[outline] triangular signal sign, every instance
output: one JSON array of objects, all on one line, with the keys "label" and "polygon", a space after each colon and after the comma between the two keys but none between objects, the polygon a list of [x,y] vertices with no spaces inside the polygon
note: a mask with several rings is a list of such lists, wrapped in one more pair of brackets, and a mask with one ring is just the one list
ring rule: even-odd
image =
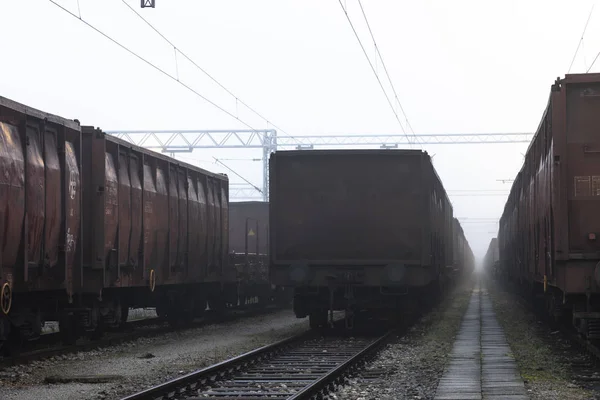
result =
[{"label": "triangular signal sign", "polygon": [[251,228],[249,232],[248,231],[248,236],[255,236],[255,234],[253,230]]}]

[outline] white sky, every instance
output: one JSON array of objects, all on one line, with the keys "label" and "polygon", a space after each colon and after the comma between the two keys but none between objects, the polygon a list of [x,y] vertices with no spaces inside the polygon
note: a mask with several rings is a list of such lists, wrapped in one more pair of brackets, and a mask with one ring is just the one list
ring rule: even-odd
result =
[{"label": "white sky", "polygon": [[[468,133],[533,132],[537,127],[553,81],[567,72],[593,1],[506,0],[502,1],[362,0],[365,11],[403,107],[416,133]],[[141,9],[139,0],[126,0],[176,45],[236,95],[290,135],[365,134],[393,134],[401,132],[337,0],[158,0],[156,9]],[[231,129],[245,126],[129,54],[47,0],[0,0],[0,29],[2,60],[0,67],[0,95],[55,114],[107,129]],[[496,223],[482,223],[482,218],[499,218],[505,201],[510,185],[496,180],[513,178],[520,168],[527,144],[426,146],[425,150],[434,155],[434,164],[452,200],[456,216],[462,218],[468,238],[477,255],[482,256],[498,228]],[[174,50],[136,16],[121,0],[78,0],[82,18],[175,76]],[[269,127],[266,122],[236,104],[235,100],[179,56],[179,79],[257,129]],[[571,72],[585,72],[600,49],[600,7],[596,7]],[[227,172],[211,158],[260,158],[261,151],[201,151],[176,157],[214,171]],[[342,0],[372,61],[376,54],[356,0]],[[260,161],[224,161],[259,187],[262,179]],[[79,15],[77,0],[56,0],[61,5]],[[600,71],[599,60],[590,72]],[[242,181],[229,173],[232,183]]]}]

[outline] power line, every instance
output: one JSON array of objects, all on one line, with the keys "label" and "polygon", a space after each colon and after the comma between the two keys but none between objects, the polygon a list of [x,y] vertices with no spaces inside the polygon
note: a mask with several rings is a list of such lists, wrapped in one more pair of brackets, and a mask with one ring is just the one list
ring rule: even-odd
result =
[{"label": "power line", "polygon": [[345,7],[344,6],[341,0],[338,0],[341,7],[352,29],[367,60],[385,96],[387,101],[395,116],[400,126],[402,131],[405,135],[410,143],[410,139],[409,139],[397,113],[389,99],[389,98],[385,90],[377,72],[376,71],[364,47],[360,38],[357,33]]},{"label": "power line", "polygon": [[495,192],[500,192],[508,194],[509,192],[505,189],[449,189],[446,191],[451,192],[478,192],[482,193]]},{"label": "power line", "polygon": [[152,29],[171,46],[174,48],[176,54],[180,54],[199,70],[230,95],[235,98],[236,102],[238,102],[254,113],[256,115],[264,120],[269,124],[279,131],[288,134],[287,132],[274,124],[268,119],[262,115],[260,113],[243,101],[209,73],[192,59],[171,41],[146,19],[135,9],[124,0],[121,1],[136,15]]},{"label": "power line", "polygon": [[217,158],[213,157],[215,161],[216,162],[220,164],[226,168],[234,174],[243,180],[249,185],[253,187],[254,189],[262,194],[264,192],[259,188],[253,184],[247,179],[225,164]]},{"label": "power line", "polygon": [[586,73],[590,73],[589,72],[594,65],[600,55],[600,52],[598,52],[589,68],[587,69]]},{"label": "power line", "polygon": [[151,62],[141,56],[118,41],[86,21],[53,0],[49,0],[50,2],[89,27],[129,53],[169,78],[180,84],[187,89],[226,114],[239,121],[252,130],[255,131],[257,130],[238,117],[217,104],[175,77]]},{"label": "power line", "polygon": [[457,219],[462,220],[499,220],[499,218],[497,217],[456,217]]},{"label": "power line", "polygon": [[595,4],[593,4],[589,14],[582,33],[581,37],[579,41],[569,68],[567,73],[570,73],[570,71],[575,60],[577,54],[582,43],[584,39],[584,36],[586,31],[593,11]]},{"label": "power line", "polygon": [[378,46],[375,39],[361,1],[362,0],[358,0],[359,5],[366,23],[377,53],[378,54],[385,72],[392,88],[395,98],[405,118],[406,124],[409,129],[414,135],[414,131],[411,125],[399,99],[392,81]]},{"label": "power line", "polygon": [[508,193],[484,193],[464,194],[466,193],[457,194],[449,193],[450,198],[451,197],[502,197],[507,196],[510,194]]}]

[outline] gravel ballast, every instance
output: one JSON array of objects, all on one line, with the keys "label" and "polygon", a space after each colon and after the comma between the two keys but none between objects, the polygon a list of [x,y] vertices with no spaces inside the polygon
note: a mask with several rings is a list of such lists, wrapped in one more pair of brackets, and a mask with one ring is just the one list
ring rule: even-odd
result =
[{"label": "gravel ballast", "polygon": [[[0,399],[7,399],[117,399],[182,375],[299,333],[308,329],[308,319],[296,319],[291,310],[284,310],[258,316],[242,318],[238,320],[141,339],[132,342],[97,350],[62,356],[5,369],[0,372]],[[94,377],[98,378],[96,383],[91,383]],[[66,382],[51,384],[46,382]]]},{"label": "gravel ballast", "polygon": [[334,396],[338,399],[364,400],[371,399],[433,399],[437,386],[442,375],[447,358],[453,344],[472,292],[474,279],[468,279],[456,287],[449,295],[444,302],[422,317],[407,333],[388,345],[356,376],[349,379],[348,383],[340,387]]}]

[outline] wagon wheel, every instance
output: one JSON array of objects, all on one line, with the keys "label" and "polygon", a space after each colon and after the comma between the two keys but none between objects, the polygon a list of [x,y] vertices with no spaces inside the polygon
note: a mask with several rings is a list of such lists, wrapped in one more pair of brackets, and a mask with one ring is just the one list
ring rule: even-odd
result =
[{"label": "wagon wheel", "polygon": [[1,290],[0,295],[0,308],[4,314],[8,314],[10,311],[12,303],[12,292],[9,284],[8,283],[4,283]]}]

